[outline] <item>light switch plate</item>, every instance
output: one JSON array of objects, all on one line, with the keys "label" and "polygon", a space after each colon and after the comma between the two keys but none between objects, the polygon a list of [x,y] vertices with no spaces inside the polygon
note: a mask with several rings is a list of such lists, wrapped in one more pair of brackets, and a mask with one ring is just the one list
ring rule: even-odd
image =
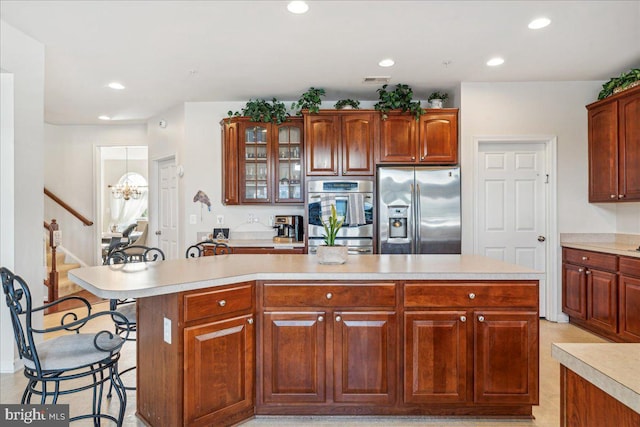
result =
[{"label": "light switch plate", "polygon": [[193,214],[191,214],[189,218],[190,225],[191,223],[192,225],[197,223],[197,215]]}]

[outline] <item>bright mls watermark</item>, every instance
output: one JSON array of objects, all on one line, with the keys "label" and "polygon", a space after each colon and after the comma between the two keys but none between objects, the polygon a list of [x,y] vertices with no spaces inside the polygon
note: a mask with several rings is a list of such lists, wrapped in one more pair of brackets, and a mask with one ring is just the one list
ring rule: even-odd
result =
[{"label": "bright mls watermark", "polygon": [[69,404],[43,405],[0,404],[0,425],[8,427],[20,426],[69,427]]}]

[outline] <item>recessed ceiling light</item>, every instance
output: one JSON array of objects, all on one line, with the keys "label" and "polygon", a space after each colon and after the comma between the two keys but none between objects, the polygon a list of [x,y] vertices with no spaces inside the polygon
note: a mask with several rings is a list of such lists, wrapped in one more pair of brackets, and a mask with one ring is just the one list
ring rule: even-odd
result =
[{"label": "recessed ceiling light", "polygon": [[528,25],[528,28],[533,29],[540,29],[545,27],[549,25],[551,21],[547,18],[546,17],[543,17],[532,20]]},{"label": "recessed ceiling light", "polygon": [[309,10],[309,6],[303,1],[292,1],[288,3],[287,8],[289,12],[296,14],[301,14],[305,13]]},{"label": "recessed ceiling light", "polygon": [[111,120],[111,117],[104,115],[102,115],[98,117],[100,120],[104,120],[106,121]]},{"label": "recessed ceiling light", "polygon": [[112,82],[108,84],[108,86],[109,88],[117,90],[121,90],[125,89],[125,86],[118,82]]},{"label": "recessed ceiling light", "polygon": [[379,66],[384,67],[390,67],[394,65],[395,64],[394,60],[390,58],[385,58],[387,59],[384,59],[379,62]]},{"label": "recessed ceiling light", "polygon": [[499,57],[494,57],[496,58],[493,58],[488,61],[487,61],[486,65],[491,66],[496,66],[500,65],[504,63],[504,59]]}]

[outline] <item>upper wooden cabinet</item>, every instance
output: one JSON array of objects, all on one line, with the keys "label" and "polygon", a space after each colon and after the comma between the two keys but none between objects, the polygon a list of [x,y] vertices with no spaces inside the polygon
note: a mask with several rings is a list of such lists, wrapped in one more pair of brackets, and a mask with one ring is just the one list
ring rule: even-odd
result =
[{"label": "upper wooden cabinet", "polygon": [[389,113],[387,119],[381,121],[380,132],[380,141],[378,149],[379,163],[440,164],[456,164],[458,160],[458,109],[428,109],[417,122],[413,115],[405,113]]},{"label": "upper wooden cabinet", "polygon": [[374,162],[374,147],[376,138],[379,113],[371,111],[349,111],[327,110],[314,114],[304,114],[304,123],[306,152],[307,176],[373,176],[375,167]]},{"label": "upper wooden cabinet", "polygon": [[301,118],[294,117],[281,124],[251,122],[248,118],[240,118],[226,119],[222,121],[223,175],[223,194],[222,201],[224,205],[246,204],[301,203],[303,199],[302,183],[303,157],[303,126]]},{"label": "upper wooden cabinet", "polygon": [[640,201],[640,86],[588,105],[589,177],[589,202],[597,202]]}]

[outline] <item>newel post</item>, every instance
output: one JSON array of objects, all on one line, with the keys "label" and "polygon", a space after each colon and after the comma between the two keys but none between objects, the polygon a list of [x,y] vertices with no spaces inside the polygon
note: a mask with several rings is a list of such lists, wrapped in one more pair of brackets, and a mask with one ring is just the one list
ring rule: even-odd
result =
[{"label": "newel post", "polygon": [[49,244],[51,248],[51,270],[49,274],[48,299],[48,302],[52,302],[58,300],[58,273],[56,263],[56,248],[60,242],[60,235],[59,226],[57,223],[56,219],[52,219],[49,228]]}]

